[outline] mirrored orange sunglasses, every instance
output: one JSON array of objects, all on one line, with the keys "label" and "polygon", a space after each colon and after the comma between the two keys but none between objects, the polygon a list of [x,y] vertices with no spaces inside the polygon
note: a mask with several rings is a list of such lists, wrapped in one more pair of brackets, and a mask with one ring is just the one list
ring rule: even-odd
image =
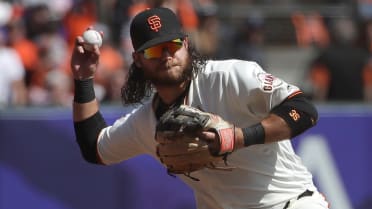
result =
[{"label": "mirrored orange sunglasses", "polygon": [[183,42],[182,39],[174,39],[174,40],[156,45],[146,49],[143,51],[145,59],[161,58],[163,53],[165,49],[172,55],[178,50],[183,47],[182,46]]}]

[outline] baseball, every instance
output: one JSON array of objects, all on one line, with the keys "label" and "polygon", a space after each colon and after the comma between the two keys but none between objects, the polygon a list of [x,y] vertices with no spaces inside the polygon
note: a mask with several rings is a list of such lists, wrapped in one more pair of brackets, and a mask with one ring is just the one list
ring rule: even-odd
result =
[{"label": "baseball", "polygon": [[84,43],[84,47],[86,50],[93,51],[94,49],[94,45],[98,45],[96,46],[101,47],[102,43],[102,38],[101,34],[97,31],[92,29],[89,29],[84,32],[82,36],[84,40],[85,44]]}]

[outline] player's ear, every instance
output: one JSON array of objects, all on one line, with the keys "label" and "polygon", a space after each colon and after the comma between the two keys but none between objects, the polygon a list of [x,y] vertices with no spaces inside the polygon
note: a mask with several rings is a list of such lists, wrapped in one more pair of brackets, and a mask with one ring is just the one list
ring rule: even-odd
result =
[{"label": "player's ear", "polygon": [[189,40],[187,36],[186,36],[183,41],[183,44],[186,49],[188,49],[189,44]]},{"label": "player's ear", "polygon": [[137,66],[135,67],[141,68],[142,67],[141,64],[140,60],[140,56],[138,52],[133,52],[132,55],[133,60],[135,65]]}]

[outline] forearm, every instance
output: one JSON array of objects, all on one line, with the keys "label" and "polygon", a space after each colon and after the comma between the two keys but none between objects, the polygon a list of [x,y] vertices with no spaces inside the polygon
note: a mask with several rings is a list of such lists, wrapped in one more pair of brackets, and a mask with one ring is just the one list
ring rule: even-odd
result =
[{"label": "forearm", "polygon": [[270,115],[261,121],[260,125],[262,125],[264,131],[263,136],[263,140],[258,139],[262,136],[253,136],[258,138],[254,139],[250,139],[248,140],[253,141],[248,145],[244,136],[242,128],[236,128],[235,132],[236,136],[236,142],[235,142],[237,149],[252,145],[253,144],[259,144],[275,142],[286,139],[290,138],[291,134],[291,131],[289,127],[285,121],[280,117],[274,114],[270,114]]},{"label": "forearm", "polygon": [[285,139],[289,139],[295,137],[315,125],[318,119],[318,114],[316,109],[302,94],[289,98],[271,110],[270,114],[259,123],[249,127],[237,128],[235,133],[236,135],[236,144],[238,148],[250,146],[256,144],[261,144],[275,142]]},{"label": "forearm", "polygon": [[76,122],[82,121],[92,116],[99,111],[99,107],[98,103],[96,99],[95,99],[90,102],[84,103],[78,103],[74,102],[73,105],[73,121]]},{"label": "forearm", "polygon": [[85,80],[74,80],[75,87],[74,92],[73,114],[73,118],[74,122],[76,122],[84,120],[90,117],[99,111],[99,107],[98,102],[95,97],[94,86],[93,79],[89,79]]},{"label": "forearm", "polygon": [[78,143],[82,153],[85,160],[92,163],[100,163],[99,157],[97,153],[97,140],[100,133],[102,129],[106,127],[105,121],[99,111],[99,107],[98,102],[95,97],[93,85],[93,80],[92,79],[88,80],[80,81],[75,79],[75,90],[73,108],[73,117],[76,139]]},{"label": "forearm", "polygon": [[261,121],[262,126],[264,127],[265,133],[265,143],[268,143],[280,141],[285,139],[289,139],[291,136],[291,131],[287,123],[280,117],[274,114],[270,114],[268,117]]},{"label": "forearm", "polygon": [[[79,145],[82,154],[85,160],[92,163],[101,163],[100,159],[97,152],[97,142],[100,132],[107,126],[105,121],[99,110],[99,105],[95,96],[93,78],[98,67],[100,51],[98,45],[94,45],[94,51],[85,50],[83,46],[87,44],[82,36],[77,36],[75,42],[75,44],[71,59],[71,68],[74,80],[75,87],[74,90],[73,117],[76,139]],[[92,29],[91,27],[86,30]]]}]

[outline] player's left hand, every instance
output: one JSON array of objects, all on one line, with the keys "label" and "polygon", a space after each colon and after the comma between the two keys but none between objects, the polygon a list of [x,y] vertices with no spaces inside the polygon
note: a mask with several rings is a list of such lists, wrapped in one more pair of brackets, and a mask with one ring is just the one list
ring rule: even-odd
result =
[{"label": "player's left hand", "polygon": [[214,164],[221,161],[226,160],[226,156],[234,150],[235,142],[235,129],[233,125],[225,121],[219,116],[204,112],[190,106],[182,105],[166,112],[160,119],[157,125],[155,138],[158,143],[157,149],[157,153],[162,163],[166,165],[168,169],[171,173],[181,173],[185,174],[205,168],[215,168]]}]

